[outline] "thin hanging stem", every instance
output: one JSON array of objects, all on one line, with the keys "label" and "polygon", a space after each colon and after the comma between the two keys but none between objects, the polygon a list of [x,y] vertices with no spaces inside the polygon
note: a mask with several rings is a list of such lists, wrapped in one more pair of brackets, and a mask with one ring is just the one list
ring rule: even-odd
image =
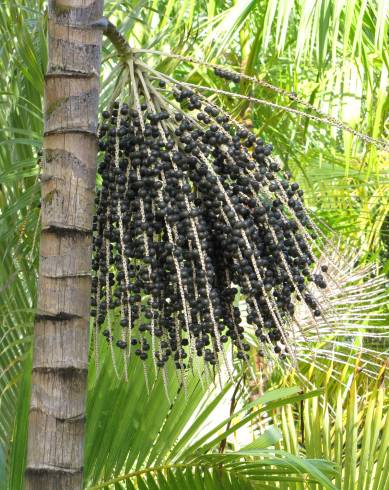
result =
[{"label": "thin hanging stem", "polygon": [[161,51],[146,49],[134,49],[132,52],[142,54],[149,54],[176,59],[205,67],[222,70],[240,77],[240,78],[256,84],[275,92],[296,102],[317,113],[320,117],[315,116],[310,114],[267,101],[231,92],[215,89],[208,87],[203,87],[193,84],[186,84],[201,89],[207,89],[220,94],[229,95],[240,98],[243,98],[252,102],[256,102],[306,117],[313,120],[326,123],[350,133],[366,142],[382,148],[389,152],[389,144],[384,140],[371,137],[352,128],[345,123],[330,115],[310,103],[299,98],[295,93],[287,91],[270,83],[263,79],[258,78],[230,69],[225,70],[225,66],[208,62],[194,58]]}]

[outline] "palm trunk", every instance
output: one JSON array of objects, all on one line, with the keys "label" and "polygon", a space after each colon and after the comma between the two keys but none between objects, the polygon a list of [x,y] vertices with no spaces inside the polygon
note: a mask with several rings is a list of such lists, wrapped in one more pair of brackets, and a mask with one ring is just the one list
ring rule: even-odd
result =
[{"label": "palm trunk", "polygon": [[97,144],[96,133],[101,43],[102,30],[89,25],[102,16],[103,0],[49,0],[49,63],[45,86],[45,111],[44,164],[42,175],[42,224],[37,312],[36,316],[31,400],[30,404],[26,484],[28,490],[48,489],[65,490],[82,489],[82,481],[88,350],[88,329],[90,294],[91,237],[94,203]]}]

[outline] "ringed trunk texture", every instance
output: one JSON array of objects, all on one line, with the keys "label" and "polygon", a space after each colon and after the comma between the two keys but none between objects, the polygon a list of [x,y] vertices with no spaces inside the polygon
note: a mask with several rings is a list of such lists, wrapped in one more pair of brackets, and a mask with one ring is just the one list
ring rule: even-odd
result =
[{"label": "ringed trunk texture", "polygon": [[48,29],[49,47],[49,63],[45,83],[45,119],[44,152],[42,175],[42,197],[40,257],[37,314],[35,324],[32,387],[30,406],[26,476],[26,490],[78,490],[82,489],[86,389],[87,385],[88,331],[91,282],[90,278],[91,258],[92,222],[94,206],[97,141],[96,134],[102,30],[89,25],[102,16],[103,0],[50,0]]}]

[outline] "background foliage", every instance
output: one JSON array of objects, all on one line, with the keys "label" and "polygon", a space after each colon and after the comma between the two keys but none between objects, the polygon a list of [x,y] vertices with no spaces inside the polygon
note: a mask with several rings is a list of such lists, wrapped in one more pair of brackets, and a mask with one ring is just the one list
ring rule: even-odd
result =
[{"label": "background foliage", "polygon": [[[239,1],[201,0],[124,0],[106,2],[106,13],[126,35],[132,45],[191,55],[260,77],[303,98],[373,137],[388,137],[388,3],[384,0],[245,0]],[[35,284],[38,264],[39,210],[38,152],[41,146],[43,80],[47,58],[45,1],[9,0],[0,9],[0,239],[0,467],[0,488],[21,489],[27,417]],[[218,101],[274,145],[276,153],[302,184],[309,207],[347,242],[360,251],[359,262],[373,264],[377,270],[389,271],[389,191],[387,154],[323,123],[315,123],[287,112],[224,97]],[[171,397],[176,401],[171,411],[161,386],[154,386],[153,399],[145,397],[143,376],[136,376],[132,385],[112,384],[108,369],[97,383],[90,377],[86,474],[93,483],[161,463],[149,449],[145,414],[156,414],[154,433],[163,463],[177,463],[176,448],[185,423],[204,406],[202,391],[195,387],[186,401],[181,395]],[[345,368],[341,394],[327,387],[321,397],[312,398],[322,431],[318,440],[308,444],[301,431],[296,403],[278,411],[270,422],[280,424],[284,439],[277,444],[291,453],[338,461],[347,471],[346,488],[354,488],[352,471],[357,461],[372,471],[387,463],[389,456],[376,449],[388,445],[389,434],[386,401],[375,401],[372,410],[365,404],[379,392],[379,387],[369,386],[369,395],[363,396],[364,381],[353,382],[354,360]],[[151,472],[128,479],[127,488],[175,488],[204,478],[209,488],[217,488],[217,474],[212,471],[201,473],[178,468],[167,472]],[[209,69],[154,56],[148,60],[162,70],[204,85],[222,88],[223,83]],[[350,452],[354,459],[346,465],[341,449],[336,453],[336,434],[325,430],[333,415],[346,423],[354,414],[358,419],[358,429],[350,434],[348,449],[361,448]],[[115,78],[116,59],[112,47],[105,40],[101,104],[109,97]],[[242,83],[233,90],[297,108],[296,103],[260,87]],[[296,384],[298,380],[284,379],[272,374],[260,389]],[[272,476],[257,466],[267,483],[257,479],[255,488],[272,488]],[[280,465],[273,470],[282,488],[301,488],[302,482],[282,483]],[[370,488],[384,489],[385,482],[377,476],[372,488],[367,480],[357,484],[361,490]],[[252,386],[247,383],[239,398],[252,400]],[[373,412],[378,417],[368,436],[366,429]],[[217,409],[220,389],[212,391],[216,401],[209,411]],[[181,444],[190,449],[194,433]],[[319,471],[330,474],[330,469],[317,463]],[[196,416],[198,430],[207,420]],[[261,419],[261,434],[270,421]],[[239,450],[229,438],[228,450]],[[314,385],[323,386],[324,380],[309,380]],[[243,456],[231,456],[232,466]],[[271,456],[257,453],[254,458],[265,459]],[[314,405],[304,416],[312,417]],[[277,437],[267,440],[273,448]],[[367,462],[367,448],[374,463]],[[306,427],[316,422],[306,419]]]}]

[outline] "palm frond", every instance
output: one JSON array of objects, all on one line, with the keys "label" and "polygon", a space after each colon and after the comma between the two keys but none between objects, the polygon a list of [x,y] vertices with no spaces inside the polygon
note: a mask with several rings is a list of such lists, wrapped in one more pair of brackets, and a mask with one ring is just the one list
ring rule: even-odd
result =
[{"label": "palm frond", "polygon": [[385,386],[383,382],[383,370],[379,373],[378,377],[367,386],[356,369],[350,376],[346,370],[342,376],[344,383],[334,385],[327,379],[325,395],[320,399],[311,399],[306,401],[295,411],[292,406],[282,407],[276,417],[276,424],[284,435],[278,446],[299,454],[301,449],[307,457],[324,458],[335,462],[341,470],[336,477],[336,489],[378,490],[386,479],[385,467],[389,446],[389,416],[385,403]]},{"label": "palm frond", "polygon": [[[214,417],[229,392],[228,384],[220,393],[210,386],[205,393],[196,379],[188,379],[188,398],[185,399],[180,383],[169,385],[172,401],[170,408],[164,393],[163,380],[155,381],[150,398],[144,392],[142,380],[142,370],[136,360],[132,366],[139,374],[129,378],[134,380],[132,385],[117,381],[112,384],[112,374],[99,377],[89,399],[88,426],[94,428],[88,432],[86,477],[89,489],[108,488],[121,484],[137,485],[141,488],[174,488],[178,481],[183,489],[190,481],[196,487],[204,478],[217,489],[226,484],[235,488],[254,488],[266,482],[318,481],[326,488],[332,488],[331,479],[337,471],[333,465],[323,461],[305,460],[282,451],[271,449],[280,439],[280,432],[270,427],[251,443],[234,452],[214,453],[221,440],[248,424],[256,417],[281,407],[317,396],[315,391],[304,393],[297,387],[274,390],[245,405],[231,416],[217,422]],[[104,371],[113,371],[107,351]],[[178,387],[177,397],[172,395]],[[125,413],[125,423],[121,418]],[[101,395],[108,392],[109,396]]]}]

